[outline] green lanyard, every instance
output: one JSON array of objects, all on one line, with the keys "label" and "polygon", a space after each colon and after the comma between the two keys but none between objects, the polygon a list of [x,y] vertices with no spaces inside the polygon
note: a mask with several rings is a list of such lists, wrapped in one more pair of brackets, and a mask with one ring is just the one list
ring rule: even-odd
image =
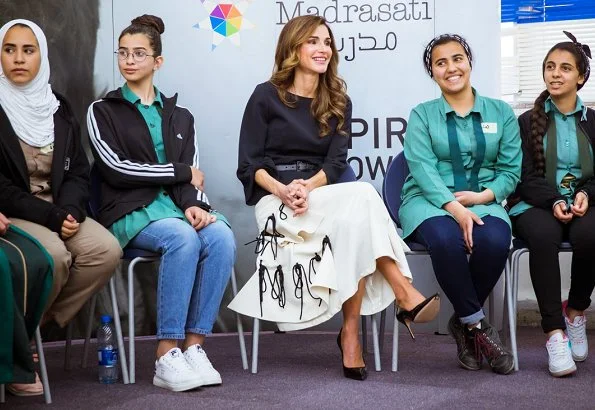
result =
[{"label": "green lanyard", "polygon": [[457,135],[455,119],[454,118],[455,113],[452,112],[447,115],[447,123],[448,139],[452,166],[453,170],[454,186],[455,192],[469,190],[476,192],[480,192],[478,178],[479,172],[483,163],[485,154],[486,144],[485,136],[481,126],[481,118],[479,113],[472,113],[473,128],[476,141],[476,153],[474,163],[470,175],[469,182],[467,179]]}]

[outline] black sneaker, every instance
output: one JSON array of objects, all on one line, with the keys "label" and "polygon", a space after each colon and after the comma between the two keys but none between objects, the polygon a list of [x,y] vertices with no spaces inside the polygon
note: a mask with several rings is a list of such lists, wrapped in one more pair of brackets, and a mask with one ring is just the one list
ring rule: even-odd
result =
[{"label": "black sneaker", "polygon": [[478,355],[482,355],[487,361],[493,371],[499,374],[509,374],[514,368],[514,364],[513,355],[505,348],[500,339],[497,330],[486,321],[482,319],[481,324],[481,329],[477,328],[474,328],[469,331],[470,336],[475,340],[475,348]]},{"label": "black sneaker", "polygon": [[468,370],[477,370],[481,369],[482,360],[481,355],[476,354],[474,338],[466,337],[464,327],[454,313],[448,323],[448,329],[455,340],[457,345],[457,349],[458,361],[461,367]]}]

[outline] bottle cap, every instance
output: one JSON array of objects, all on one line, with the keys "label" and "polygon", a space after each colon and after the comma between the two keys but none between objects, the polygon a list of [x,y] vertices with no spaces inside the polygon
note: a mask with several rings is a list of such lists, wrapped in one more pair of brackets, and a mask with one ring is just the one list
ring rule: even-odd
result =
[{"label": "bottle cap", "polygon": [[113,320],[112,319],[110,315],[102,315],[101,318],[101,323],[104,324],[109,323]]}]

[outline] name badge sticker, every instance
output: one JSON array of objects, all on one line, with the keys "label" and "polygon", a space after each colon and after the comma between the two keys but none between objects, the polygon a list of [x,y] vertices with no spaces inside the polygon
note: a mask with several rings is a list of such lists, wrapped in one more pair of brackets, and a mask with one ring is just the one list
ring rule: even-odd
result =
[{"label": "name badge sticker", "polygon": [[497,123],[487,122],[482,122],[481,125],[482,129],[485,134],[497,134],[498,130],[497,129]]}]

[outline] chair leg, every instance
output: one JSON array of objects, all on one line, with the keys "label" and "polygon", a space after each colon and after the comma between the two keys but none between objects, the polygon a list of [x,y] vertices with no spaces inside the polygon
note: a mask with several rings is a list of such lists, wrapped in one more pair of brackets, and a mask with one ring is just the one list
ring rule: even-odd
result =
[{"label": "chair leg", "polygon": [[51,395],[48,378],[44,352],[43,350],[43,346],[40,331],[38,326],[35,333],[36,346],[39,358],[40,370],[41,375],[41,379],[44,391],[44,396],[46,404],[51,404],[52,402]]},{"label": "chair leg", "polygon": [[363,353],[367,353],[367,317],[362,315],[361,317],[362,337],[362,349]]},{"label": "chair leg", "polygon": [[510,343],[514,361],[515,371],[519,371],[518,357],[518,353],[516,337],[516,316],[517,314],[515,302],[518,296],[518,278],[514,278],[518,275],[518,271],[514,268],[518,268],[518,264],[514,263],[512,269],[507,269],[506,291],[507,295],[507,306],[509,327]]},{"label": "chair leg", "polygon": [[129,376],[128,372],[126,356],[123,339],[119,311],[115,289],[115,277],[113,274],[109,283],[112,306],[117,341],[119,352],[120,352],[119,357],[121,364],[122,379],[124,384],[129,384]]},{"label": "chair leg", "polygon": [[373,342],[374,357],[375,365],[375,369],[377,372],[381,371],[380,351],[379,347],[379,343],[378,326],[377,319],[374,313],[371,317],[372,324]]},{"label": "chair leg", "polygon": [[73,331],[74,319],[67,324],[66,330],[65,352],[64,365],[64,370],[69,372],[72,368],[71,361],[71,353],[72,337]]},{"label": "chair leg", "polygon": [[491,324],[497,328],[498,328],[495,323],[496,314],[495,313],[495,296],[494,291],[493,289],[488,298],[488,311],[489,309],[488,315],[490,324]]},{"label": "chair leg", "polygon": [[128,269],[128,299],[129,321],[129,383],[134,384],[135,382],[135,330],[134,297],[134,267],[138,261],[136,258],[130,262]]},{"label": "chair leg", "polygon": [[385,330],[386,318],[386,313],[387,309],[386,309],[381,312],[380,320],[380,324],[379,337],[380,337],[379,341],[379,345],[380,353],[384,352],[383,351],[384,341]]},{"label": "chair leg", "polygon": [[4,384],[0,384],[0,403],[5,403],[5,386]]},{"label": "chair leg", "polygon": [[252,368],[251,373],[256,375],[258,368],[258,356],[259,334],[259,319],[254,318],[253,326],[253,330],[252,353]]},{"label": "chair leg", "polygon": [[92,330],[94,322],[94,316],[96,307],[97,297],[97,293],[93,295],[90,301],[89,314],[88,318],[83,351],[83,355],[81,365],[82,369],[87,367],[88,356],[90,348],[90,342]]},{"label": "chair leg", "polygon": [[399,332],[399,323],[397,319],[396,320],[397,306],[395,302],[395,315],[393,329],[393,334],[392,357],[392,369],[391,367],[392,372],[397,372],[398,368],[398,354]]},{"label": "chair leg", "polygon": [[[240,315],[239,313],[236,313],[237,330],[239,339],[241,357],[242,361],[242,366],[244,370],[248,370],[248,362],[246,349],[243,328]],[[232,268],[231,279],[232,291],[234,298],[237,294],[237,282],[236,277],[235,270],[236,269]]]}]

